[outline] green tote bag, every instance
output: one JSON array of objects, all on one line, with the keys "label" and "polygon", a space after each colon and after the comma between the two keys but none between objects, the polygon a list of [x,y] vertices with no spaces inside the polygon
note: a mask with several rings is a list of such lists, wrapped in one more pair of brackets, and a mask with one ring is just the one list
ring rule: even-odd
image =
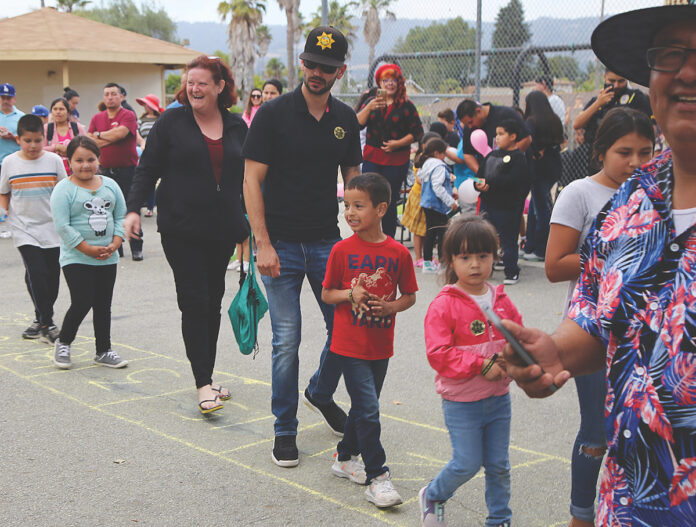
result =
[{"label": "green tote bag", "polygon": [[228,310],[228,315],[230,319],[239,348],[241,353],[247,355],[254,352],[254,358],[258,350],[258,342],[257,338],[258,324],[268,310],[268,304],[255,277],[255,268],[252,249],[253,245],[253,235],[250,231],[249,242],[249,273],[244,273],[243,262],[243,257],[240,256],[240,289],[232,301]]}]

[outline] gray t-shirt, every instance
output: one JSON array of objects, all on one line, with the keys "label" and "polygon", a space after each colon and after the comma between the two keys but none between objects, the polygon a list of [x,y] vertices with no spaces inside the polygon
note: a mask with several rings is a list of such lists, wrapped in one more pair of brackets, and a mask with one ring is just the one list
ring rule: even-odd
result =
[{"label": "gray t-shirt", "polygon": [[60,241],[54,226],[50,205],[50,198],[54,187],[58,182],[67,177],[62,159],[57,154],[45,151],[37,160],[27,160],[20,158],[21,150],[4,157],[0,171],[0,194],[11,194],[8,215],[8,222],[13,234],[15,246],[30,245],[42,248],[52,248],[59,247]]},{"label": "gray t-shirt", "polygon": [[[562,190],[555,203],[551,217],[550,222],[569,227],[581,233],[576,250],[579,252],[592,225],[597,215],[614,194],[616,189],[600,184],[590,177],[573,181]],[[563,319],[567,314],[571,298],[576,284],[576,280],[569,281],[569,287],[564,306]]]}]

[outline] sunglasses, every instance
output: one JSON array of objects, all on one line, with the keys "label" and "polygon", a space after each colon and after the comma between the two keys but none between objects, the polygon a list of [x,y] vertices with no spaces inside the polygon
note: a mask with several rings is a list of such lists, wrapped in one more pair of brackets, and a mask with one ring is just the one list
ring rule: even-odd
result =
[{"label": "sunglasses", "polygon": [[307,60],[303,60],[304,66],[309,70],[314,70],[320,68],[324,73],[328,74],[332,74],[336,72],[338,68],[337,66],[330,66]]},{"label": "sunglasses", "polygon": [[250,98],[251,97],[253,99],[259,99],[263,96],[260,94],[251,94]]}]

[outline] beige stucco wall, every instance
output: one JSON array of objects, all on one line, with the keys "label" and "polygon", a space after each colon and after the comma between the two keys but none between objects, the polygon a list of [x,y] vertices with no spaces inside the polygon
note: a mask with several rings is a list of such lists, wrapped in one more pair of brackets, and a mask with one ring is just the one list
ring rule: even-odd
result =
[{"label": "beige stucco wall", "polygon": [[[135,102],[136,98],[153,93],[163,100],[164,88],[160,66],[144,64],[127,64],[88,62],[68,63],[69,85],[80,94],[80,103],[78,109],[81,115],[80,121],[87,127],[97,109],[97,105],[102,99],[103,86],[108,82],[116,82],[125,87],[128,93],[127,99],[139,116],[142,108]],[[52,100],[63,94],[63,64],[59,62],[39,61],[31,62],[0,61],[0,82],[9,82],[17,88],[17,107],[28,114],[34,104],[42,104],[48,107]]]}]

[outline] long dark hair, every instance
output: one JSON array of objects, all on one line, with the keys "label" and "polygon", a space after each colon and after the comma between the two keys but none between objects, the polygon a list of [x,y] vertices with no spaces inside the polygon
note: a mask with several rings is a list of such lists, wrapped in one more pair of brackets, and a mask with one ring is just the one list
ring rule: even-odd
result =
[{"label": "long dark hair", "polygon": [[262,90],[258,88],[255,87],[250,90],[247,102],[244,113],[247,117],[251,117],[251,111],[253,106],[252,101],[252,95],[255,91],[259,92],[260,97],[262,94]]},{"label": "long dark hair", "polygon": [[96,142],[88,136],[84,135],[78,135],[73,138],[69,143],[66,149],[66,157],[70,161],[78,147],[82,147],[92,152],[98,158],[100,154],[100,150]]},{"label": "long dark hair", "polygon": [[592,160],[597,167],[601,167],[601,162],[599,162],[599,156],[605,154],[613,144],[623,136],[635,133],[651,141],[654,148],[655,142],[655,135],[653,126],[649,117],[642,112],[630,108],[622,107],[616,107],[608,112],[601,121],[596,133],[592,151]]},{"label": "long dark hair", "polygon": [[[223,80],[225,85],[218,97],[218,105],[221,110],[226,110],[237,102],[237,94],[234,79],[230,68],[218,57],[212,56],[200,55],[188,63],[186,67],[186,72],[196,68],[200,68],[205,69],[211,72],[214,82],[217,83]],[[187,94],[187,87],[184,82],[180,88],[175,97],[178,102],[186,106],[190,106]]]},{"label": "long dark hair", "polygon": [[447,143],[438,136],[430,139],[423,144],[423,150],[420,156],[417,157],[414,162],[414,166],[420,169],[428,158],[434,157],[434,153],[445,153],[448,147]]},{"label": "long dark hair", "polygon": [[525,100],[525,110],[524,119],[533,126],[534,132],[534,142],[538,149],[559,145],[564,141],[563,125],[560,119],[553,111],[546,95],[542,91],[534,90],[528,94]]},{"label": "long dark hair", "polygon": [[72,89],[68,86],[67,85],[64,89],[63,98],[68,101],[75,97],[79,97],[79,93],[73,89]]}]

